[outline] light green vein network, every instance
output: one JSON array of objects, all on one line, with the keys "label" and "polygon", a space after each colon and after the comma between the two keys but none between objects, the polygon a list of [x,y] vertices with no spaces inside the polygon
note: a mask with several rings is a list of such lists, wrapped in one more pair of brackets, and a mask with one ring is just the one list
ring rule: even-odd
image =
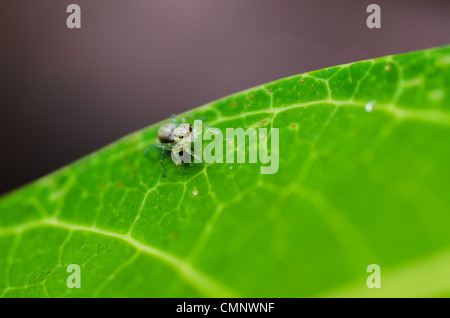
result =
[{"label": "light green vein network", "polygon": [[[217,128],[280,128],[280,167],[275,175],[261,175],[260,164],[219,163],[210,165],[194,164],[185,167],[187,175],[166,157],[167,177],[162,178],[158,150],[145,155],[145,149],[154,144],[159,123],[132,134],[50,175],[0,198],[0,297],[375,297],[445,297],[450,295],[449,253],[450,247],[449,145],[450,137],[450,47],[444,47],[348,64],[286,78],[232,95],[180,115],[200,119]],[[366,267],[377,263],[381,269],[381,289],[368,289]],[[67,288],[67,267],[77,263],[81,269],[81,288]]]}]

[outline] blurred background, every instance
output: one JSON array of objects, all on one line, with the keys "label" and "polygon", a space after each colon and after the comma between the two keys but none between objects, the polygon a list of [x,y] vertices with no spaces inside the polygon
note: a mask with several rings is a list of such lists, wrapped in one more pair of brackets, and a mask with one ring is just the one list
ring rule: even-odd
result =
[{"label": "blurred background", "polygon": [[[348,62],[450,44],[450,0],[410,0],[276,0],[63,0],[0,0],[0,195],[69,163],[125,135],[168,117],[244,89],[288,76]],[[366,8],[371,2],[381,6],[381,29],[368,29],[366,25]],[[81,7],[81,29],[68,29],[66,7],[74,2]]]}]

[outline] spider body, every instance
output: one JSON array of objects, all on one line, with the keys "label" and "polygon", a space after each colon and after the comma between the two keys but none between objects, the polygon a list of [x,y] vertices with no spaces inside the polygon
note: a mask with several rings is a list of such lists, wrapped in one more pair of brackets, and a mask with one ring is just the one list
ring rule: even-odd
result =
[{"label": "spider body", "polygon": [[163,124],[159,129],[157,135],[160,142],[147,149],[146,153],[148,154],[151,149],[157,147],[161,149],[160,162],[163,176],[165,176],[165,167],[163,159],[165,151],[170,151],[172,159],[177,166],[181,164],[186,157],[182,158],[183,155],[187,155],[197,157],[191,149],[191,144],[197,138],[197,134],[190,124],[186,123],[184,118],[182,119],[182,123],[176,123],[177,121],[176,116],[172,116],[174,122]]},{"label": "spider body", "polygon": [[158,138],[162,144],[155,145],[164,150],[171,150],[172,159],[177,166],[182,162],[181,154],[182,155],[184,150],[188,155],[193,155],[191,148],[191,144],[195,138],[195,134],[191,125],[187,123],[182,123],[178,125],[174,123],[168,123],[161,126],[158,131]]},{"label": "spider body", "polygon": [[177,126],[175,123],[166,123],[159,128],[158,133],[158,139],[159,139],[161,143],[173,143],[174,141],[173,136],[173,132]]}]

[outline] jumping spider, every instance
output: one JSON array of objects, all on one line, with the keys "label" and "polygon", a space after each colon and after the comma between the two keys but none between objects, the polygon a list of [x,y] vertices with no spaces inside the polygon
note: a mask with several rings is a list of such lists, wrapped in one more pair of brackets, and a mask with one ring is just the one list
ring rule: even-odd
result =
[{"label": "jumping spider", "polygon": [[[161,149],[160,158],[159,160],[162,168],[162,174],[165,178],[165,167],[163,159],[165,151],[171,151],[173,161],[174,161],[177,166],[183,163],[181,156],[185,152],[202,161],[192,150],[191,147],[192,142],[196,139],[201,132],[196,132],[193,128],[191,124],[185,122],[187,118],[182,118],[182,122],[178,123],[176,116],[172,114],[172,123],[163,124],[158,131],[158,138],[160,142],[152,146],[145,151],[147,155],[151,149],[157,147]],[[210,126],[206,126],[201,130],[208,130]]]}]

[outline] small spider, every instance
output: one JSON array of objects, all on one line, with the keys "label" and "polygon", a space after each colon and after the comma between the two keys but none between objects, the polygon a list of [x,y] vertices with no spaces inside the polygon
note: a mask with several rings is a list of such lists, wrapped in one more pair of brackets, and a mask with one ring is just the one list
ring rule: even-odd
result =
[{"label": "small spider", "polygon": [[[162,174],[165,178],[165,167],[163,159],[165,150],[171,151],[173,161],[174,161],[177,166],[183,162],[181,157],[184,152],[202,161],[191,149],[191,144],[198,136],[199,132],[194,131],[192,125],[185,122],[185,118],[182,119],[182,123],[177,123],[177,119],[175,115],[172,115],[173,122],[164,124],[158,129],[158,138],[160,142],[151,147],[146,150],[147,155],[151,149],[157,147],[161,149],[160,162],[162,169]],[[209,128],[207,126],[204,130]]]}]

